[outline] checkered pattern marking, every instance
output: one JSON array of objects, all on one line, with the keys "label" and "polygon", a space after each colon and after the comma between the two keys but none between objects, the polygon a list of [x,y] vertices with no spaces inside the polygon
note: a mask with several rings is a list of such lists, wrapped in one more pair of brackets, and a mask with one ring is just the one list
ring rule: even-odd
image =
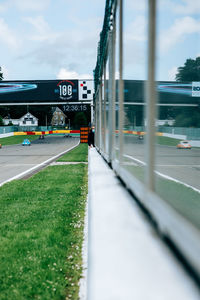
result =
[{"label": "checkered pattern marking", "polygon": [[92,100],[93,98],[94,89],[93,84],[93,80],[82,80],[84,81],[79,80],[79,100]]}]

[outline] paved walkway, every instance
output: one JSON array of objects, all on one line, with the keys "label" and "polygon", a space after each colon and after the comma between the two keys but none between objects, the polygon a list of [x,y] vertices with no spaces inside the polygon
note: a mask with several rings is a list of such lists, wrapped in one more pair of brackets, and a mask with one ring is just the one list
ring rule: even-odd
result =
[{"label": "paved walkway", "polygon": [[140,210],[132,197],[121,184],[113,172],[94,148],[89,150],[89,247],[88,276],[88,300],[193,300],[200,299],[200,294],[193,282],[188,276],[164,244],[159,239],[154,231]]}]

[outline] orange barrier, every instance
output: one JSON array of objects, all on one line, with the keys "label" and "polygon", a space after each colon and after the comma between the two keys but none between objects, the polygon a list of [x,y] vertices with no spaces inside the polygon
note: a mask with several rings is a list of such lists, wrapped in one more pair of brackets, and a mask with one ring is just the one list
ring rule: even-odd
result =
[{"label": "orange barrier", "polygon": [[[54,134],[58,134],[62,133],[64,134],[75,133],[80,134],[80,130],[53,130],[51,131],[36,131],[18,132],[14,132],[14,135],[43,135]],[[146,132],[140,131],[135,131],[125,130],[122,132],[126,134],[141,135],[146,135]],[[163,136],[163,133],[161,132],[156,132],[156,135],[159,136]],[[114,131],[117,133],[119,133],[119,130]]]},{"label": "orange barrier", "polygon": [[62,133],[64,134],[75,133],[80,134],[80,130],[52,130],[50,131],[35,131],[19,132],[14,132],[14,133],[15,136],[20,135],[43,135],[54,134],[58,134]]}]

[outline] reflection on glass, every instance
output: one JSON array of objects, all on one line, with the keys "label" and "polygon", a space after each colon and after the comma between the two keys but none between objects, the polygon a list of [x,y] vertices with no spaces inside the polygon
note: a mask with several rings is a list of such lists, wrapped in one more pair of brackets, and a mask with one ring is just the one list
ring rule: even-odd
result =
[{"label": "reflection on glass", "polygon": [[138,1],[125,1],[124,15],[130,16],[131,13],[132,19],[126,18],[124,26],[124,71],[123,75],[124,83],[124,143],[123,164],[124,168],[138,179],[144,182],[145,160],[144,146],[145,136],[145,131],[144,127],[145,123],[144,116],[144,109],[145,105],[144,93],[147,68],[146,60],[147,54],[147,19],[146,14],[147,10],[146,3],[142,1],[143,5],[138,5]]},{"label": "reflection on glass", "polygon": [[119,80],[118,82],[119,76],[119,7],[116,12],[116,40],[115,59],[115,80],[116,88],[115,86],[116,91],[115,98],[115,131],[114,148],[115,146],[114,153],[114,160],[115,158],[118,163],[119,161],[119,92],[118,94],[119,86]]},{"label": "reflection on glass", "polygon": [[109,90],[108,86],[109,80],[109,63],[108,59],[106,63],[105,74],[105,79],[106,79],[104,84],[105,84],[105,95],[104,111],[105,129],[105,139],[104,137],[105,145],[105,152],[108,156],[109,149],[108,151],[109,143],[109,118],[108,120],[109,114],[108,112],[109,108],[109,104],[108,106],[109,100]]},{"label": "reflection on glass", "polygon": [[159,111],[157,123],[158,128],[157,130],[156,149],[157,153],[156,158],[156,173],[157,175],[156,188],[157,193],[186,218],[200,229],[200,121],[200,110],[199,106],[200,94],[200,51],[199,26],[199,15],[194,8],[192,1],[183,2],[181,6],[179,1],[174,1],[172,6],[166,6],[164,1],[159,1],[158,14],[158,31],[159,35],[158,44],[158,70],[157,77],[158,81],[157,85],[159,104],[158,102]]}]

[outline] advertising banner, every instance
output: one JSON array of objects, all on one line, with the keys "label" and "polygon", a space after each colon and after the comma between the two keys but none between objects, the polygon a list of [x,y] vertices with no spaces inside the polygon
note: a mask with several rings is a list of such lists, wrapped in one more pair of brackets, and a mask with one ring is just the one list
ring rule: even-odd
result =
[{"label": "advertising banner", "polygon": [[[15,105],[38,104],[42,105],[49,104],[56,104],[54,105],[63,104],[90,104],[93,99],[94,91],[93,80],[36,80],[32,81],[0,81],[0,105]],[[156,82],[155,87],[158,93],[158,102],[162,105],[198,105],[200,101],[200,82],[192,82],[188,83],[172,82]],[[136,104],[143,104],[145,100],[146,81],[141,80],[124,80],[124,102]],[[66,111],[79,109],[77,106],[66,106]],[[116,82],[116,99],[118,99],[118,79]],[[108,93],[108,86],[106,83],[106,93]],[[80,110],[86,110],[85,106]]]},{"label": "advertising banner", "polygon": [[9,104],[17,105],[22,104],[65,104],[71,102],[77,102],[81,101],[81,103],[91,101],[93,100],[94,89],[93,88],[93,81],[89,80],[36,80],[32,81],[0,81],[0,104],[4,105]]}]

